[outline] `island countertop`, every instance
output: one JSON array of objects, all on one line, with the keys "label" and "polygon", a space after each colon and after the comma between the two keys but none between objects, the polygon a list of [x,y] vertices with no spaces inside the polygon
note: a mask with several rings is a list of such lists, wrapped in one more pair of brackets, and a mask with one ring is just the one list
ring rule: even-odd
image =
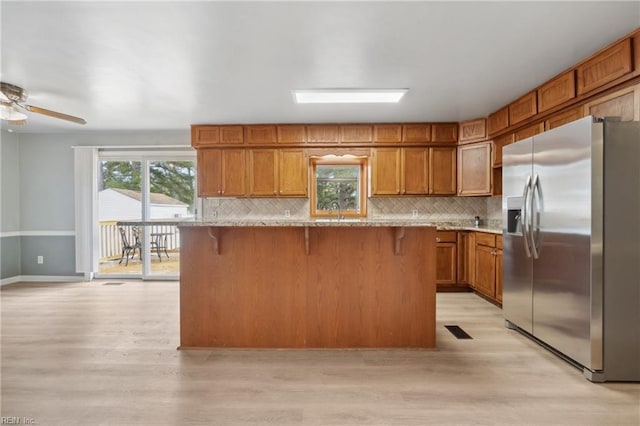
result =
[{"label": "island countertop", "polygon": [[451,230],[484,232],[496,234],[502,234],[502,229],[500,228],[483,225],[479,226],[469,226],[459,222],[453,221],[436,221],[417,218],[402,219],[396,218],[392,218],[332,219],[316,219],[312,218],[304,219],[295,218],[297,219],[276,218],[272,219],[264,218],[228,218],[223,219],[197,220],[182,221],[178,222],[178,227],[300,227],[415,227],[435,227],[439,230]]}]

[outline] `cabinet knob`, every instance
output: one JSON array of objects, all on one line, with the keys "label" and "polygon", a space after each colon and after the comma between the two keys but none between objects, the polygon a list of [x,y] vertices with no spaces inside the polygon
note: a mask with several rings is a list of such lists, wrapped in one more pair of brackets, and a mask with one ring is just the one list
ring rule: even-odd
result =
[{"label": "cabinet knob", "polygon": [[440,242],[441,241],[439,237],[436,237],[436,242]]}]

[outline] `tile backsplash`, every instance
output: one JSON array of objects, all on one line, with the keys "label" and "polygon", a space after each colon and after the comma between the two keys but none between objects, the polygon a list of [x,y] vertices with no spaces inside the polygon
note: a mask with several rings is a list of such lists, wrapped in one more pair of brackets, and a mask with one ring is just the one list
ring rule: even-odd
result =
[{"label": "tile backsplash", "polygon": [[[501,221],[501,199],[488,197],[394,197],[382,198],[375,197],[368,200],[368,218],[412,218],[413,211],[417,210],[419,217],[437,221],[449,221],[464,222],[468,221],[471,226],[474,216],[480,216],[483,222],[492,226],[499,226]],[[281,219],[286,217],[286,211],[292,219],[309,217],[309,199],[305,198],[205,198],[203,202],[202,218],[211,219],[215,217],[229,219]]]}]

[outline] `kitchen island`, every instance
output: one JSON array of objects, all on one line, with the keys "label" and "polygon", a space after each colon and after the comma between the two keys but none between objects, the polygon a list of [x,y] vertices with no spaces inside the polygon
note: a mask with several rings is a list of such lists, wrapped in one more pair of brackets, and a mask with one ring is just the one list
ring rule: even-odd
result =
[{"label": "kitchen island", "polygon": [[184,221],[179,225],[181,234],[180,319],[181,348],[206,347],[272,348],[334,348],[435,347],[435,284],[436,228],[427,222],[398,220],[328,221]]}]

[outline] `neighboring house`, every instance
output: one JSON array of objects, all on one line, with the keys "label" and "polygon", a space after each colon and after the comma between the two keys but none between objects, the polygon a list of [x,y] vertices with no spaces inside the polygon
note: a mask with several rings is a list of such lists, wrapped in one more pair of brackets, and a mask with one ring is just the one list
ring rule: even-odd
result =
[{"label": "neighboring house", "polygon": [[[141,218],[141,192],[132,190],[111,188],[100,191],[98,196],[99,218],[100,221],[137,219]],[[156,193],[150,193],[150,218],[155,219],[180,218],[189,216],[188,205],[178,200],[164,194]]]}]

